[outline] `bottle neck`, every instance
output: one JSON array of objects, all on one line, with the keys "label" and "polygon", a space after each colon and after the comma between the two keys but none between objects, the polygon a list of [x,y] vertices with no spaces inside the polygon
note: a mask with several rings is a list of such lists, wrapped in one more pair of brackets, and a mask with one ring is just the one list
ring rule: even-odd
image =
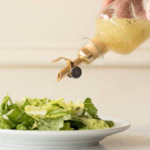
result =
[{"label": "bottle neck", "polygon": [[73,61],[72,61],[68,59],[66,59],[62,57],[58,59],[56,59],[57,61],[61,59],[63,59],[67,60],[67,66],[61,70],[58,74],[58,78],[57,80],[59,81],[66,76],[70,76],[71,72],[73,68],[79,66],[84,63],[90,64],[91,63],[100,56],[103,56],[108,50],[105,45],[100,42],[99,37],[98,39],[95,35],[95,37],[91,39],[91,41],[87,42],[89,43],[84,46],[84,47],[79,50],[78,57]]},{"label": "bottle neck", "polygon": [[81,58],[88,64],[92,63],[93,61],[99,57],[104,55],[108,50],[108,49],[105,45],[100,42],[99,38],[97,38],[96,36],[93,38],[82,48],[80,49],[78,54],[80,58]]}]

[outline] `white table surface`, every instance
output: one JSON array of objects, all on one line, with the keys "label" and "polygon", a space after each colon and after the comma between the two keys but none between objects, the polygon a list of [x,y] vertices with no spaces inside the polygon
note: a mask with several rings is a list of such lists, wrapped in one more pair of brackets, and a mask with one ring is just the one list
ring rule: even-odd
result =
[{"label": "white table surface", "polygon": [[108,137],[102,141],[101,141],[100,145],[92,147],[91,147],[84,149],[80,149],[83,150],[150,150],[150,126],[142,126],[140,127],[132,127],[128,130],[124,132]]}]

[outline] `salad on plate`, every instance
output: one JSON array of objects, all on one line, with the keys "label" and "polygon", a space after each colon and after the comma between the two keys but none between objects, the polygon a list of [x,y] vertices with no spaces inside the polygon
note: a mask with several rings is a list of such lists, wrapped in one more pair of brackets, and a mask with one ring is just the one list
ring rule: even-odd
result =
[{"label": "salad on plate", "polygon": [[48,131],[81,130],[87,130],[104,129],[111,128],[114,126],[114,122],[110,120],[103,120],[99,117],[97,112],[98,112],[97,108],[95,107],[90,98],[86,98],[84,102],[80,103],[68,102],[67,104],[64,99],[53,100],[46,98],[42,99],[34,98],[30,98],[24,97],[23,100],[14,103],[11,98],[10,96],[5,96],[0,106],[0,129],[26,130],[39,130]]}]

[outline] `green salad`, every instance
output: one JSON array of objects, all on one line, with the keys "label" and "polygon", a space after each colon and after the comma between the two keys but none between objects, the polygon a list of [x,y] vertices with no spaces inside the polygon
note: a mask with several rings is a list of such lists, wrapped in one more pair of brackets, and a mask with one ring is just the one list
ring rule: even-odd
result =
[{"label": "green salad", "polygon": [[0,129],[4,129],[25,130],[49,130],[53,131],[70,130],[82,130],[101,129],[110,128],[114,126],[114,122],[113,121],[105,120],[100,119],[98,115],[97,114],[97,110],[92,101],[90,98],[84,99],[86,100],[82,103],[76,103],[70,102],[66,103],[63,99],[53,100],[45,98],[43,99],[39,99],[35,98],[35,99],[25,97],[24,99],[18,102],[14,103],[13,103],[12,99],[8,96],[5,96],[0,106]]}]

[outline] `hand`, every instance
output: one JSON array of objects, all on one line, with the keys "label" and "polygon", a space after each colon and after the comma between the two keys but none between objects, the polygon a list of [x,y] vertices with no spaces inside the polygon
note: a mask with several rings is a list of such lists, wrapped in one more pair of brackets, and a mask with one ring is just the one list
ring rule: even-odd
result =
[{"label": "hand", "polygon": [[102,4],[102,8],[105,8],[106,7],[114,1],[115,0],[103,0]]},{"label": "hand", "polygon": [[147,8],[147,12],[146,15],[148,20],[150,21],[150,0],[149,0]]},{"label": "hand", "polygon": [[[135,12],[137,16],[141,16],[141,18],[144,14],[146,16],[149,21],[150,21],[150,0],[149,1],[147,5],[147,7],[146,11],[144,10],[143,5],[143,0],[103,0],[102,8],[104,9],[106,7],[113,2],[116,1],[117,13],[118,17],[127,18],[131,18],[132,16],[132,12],[130,10],[130,5],[131,7],[130,3],[132,3],[135,9]],[[124,11],[126,8],[126,14]]]}]

